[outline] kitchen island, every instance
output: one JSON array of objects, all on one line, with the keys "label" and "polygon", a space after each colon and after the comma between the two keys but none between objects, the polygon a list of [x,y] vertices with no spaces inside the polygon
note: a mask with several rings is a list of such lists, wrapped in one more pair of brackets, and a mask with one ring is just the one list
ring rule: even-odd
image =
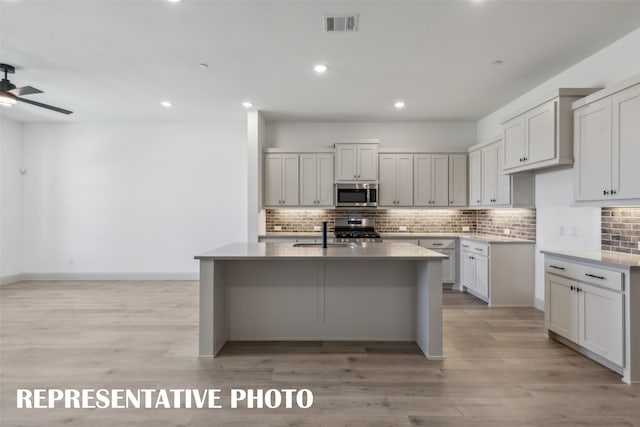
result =
[{"label": "kitchen island", "polygon": [[428,359],[442,359],[442,261],[447,256],[409,243],[369,243],[357,245],[332,247],[297,247],[290,243],[234,243],[194,257],[200,262],[199,357],[214,357],[228,340],[354,340],[377,341],[415,341]]}]

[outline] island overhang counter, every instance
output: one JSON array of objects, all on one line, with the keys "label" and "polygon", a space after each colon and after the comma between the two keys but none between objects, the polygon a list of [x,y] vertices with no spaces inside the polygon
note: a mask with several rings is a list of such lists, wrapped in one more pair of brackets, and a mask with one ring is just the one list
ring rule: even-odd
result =
[{"label": "island overhang counter", "polygon": [[411,243],[370,243],[349,247],[295,247],[290,243],[234,243],[197,256],[200,266],[199,335],[199,357],[214,357],[228,340],[324,340],[395,341],[415,341],[428,359],[442,359],[442,261],[447,256]]}]

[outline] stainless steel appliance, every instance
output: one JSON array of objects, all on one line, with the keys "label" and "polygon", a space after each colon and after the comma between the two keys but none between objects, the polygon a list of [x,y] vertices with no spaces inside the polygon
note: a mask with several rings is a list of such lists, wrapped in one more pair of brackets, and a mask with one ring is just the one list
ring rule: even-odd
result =
[{"label": "stainless steel appliance", "polygon": [[352,183],[348,184],[336,184],[336,207],[377,207],[377,196],[378,188],[377,184],[365,183]]},{"label": "stainless steel appliance", "polygon": [[382,240],[380,235],[375,231],[374,224],[374,220],[369,218],[341,218],[335,220],[335,225],[334,230],[336,242],[358,243],[363,242],[381,242]]}]

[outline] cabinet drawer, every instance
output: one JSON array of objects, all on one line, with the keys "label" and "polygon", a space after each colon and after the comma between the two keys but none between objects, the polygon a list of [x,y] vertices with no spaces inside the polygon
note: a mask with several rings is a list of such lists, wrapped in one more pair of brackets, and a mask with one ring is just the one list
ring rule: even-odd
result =
[{"label": "cabinet drawer", "polygon": [[425,240],[420,240],[420,246],[427,248],[436,250],[439,249],[456,249],[456,241],[453,239],[427,239]]},{"label": "cabinet drawer", "polygon": [[480,255],[489,256],[489,249],[490,245],[488,243],[484,243],[475,241],[467,240],[461,240],[461,249],[472,253]]},{"label": "cabinet drawer", "polygon": [[616,291],[623,291],[623,273],[602,268],[597,266],[593,266],[578,264],[567,261],[547,258],[545,261],[545,271],[549,273],[566,277],[578,281],[591,284]]}]

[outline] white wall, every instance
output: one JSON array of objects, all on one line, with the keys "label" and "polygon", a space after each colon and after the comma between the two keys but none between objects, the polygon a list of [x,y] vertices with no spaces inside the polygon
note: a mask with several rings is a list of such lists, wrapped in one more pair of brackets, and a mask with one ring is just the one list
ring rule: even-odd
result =
[{"label": "white wall", "polygon": [[267,135],[266,143],[268,147],[277,148],[330,148],[337,142],[356,139],[380,139],[380,147],[406,148],[427,151],[444,152],[448,151],[459,152],[466,152],[468,147],[474,144],[476,140],[476,124],[472,122],[381,122],[377,123],[357,122],[268,122],[266,127]]},{"label": "white wall", "polygon": [[24,176],[19,172],[23,164],[23,124],[4,118],[0,118],[0,284],[17,280],[16,276],[22,273],[22,254],[23,222],[23,184]]},{"label": "white wall", "polygon": [[[536,178],[537,239],[537,250],[548,249],[570,250],[576,249],[600,250],[600,208],[591,207],[577,208],[569,206],[573,202],[572,183],[572,169],[564,169],[537,173]],[[484,118],[477,123],[478,141],[483,142],[500,133],[500,121],[511,112],[522,108],[560,87],[606,87],[640,73],[640,28],[604,49],[563,72]],[[544,300],[544,280],[543,258],[539,253],[536,257],[536,298]]]},{"label": "white wall", "polygon": [[246,124],[241,122],[225,124],[26,124],[24,133],[25,163],[29,171],[25,178],[23,267],[25,273],[84,273],[138,273],[153,277],[152,273],[165,273],[163,277],[196,277],[197,264],[193,259],[194,255],[234,241],[245,241],[247,232],[247,165]]}]

